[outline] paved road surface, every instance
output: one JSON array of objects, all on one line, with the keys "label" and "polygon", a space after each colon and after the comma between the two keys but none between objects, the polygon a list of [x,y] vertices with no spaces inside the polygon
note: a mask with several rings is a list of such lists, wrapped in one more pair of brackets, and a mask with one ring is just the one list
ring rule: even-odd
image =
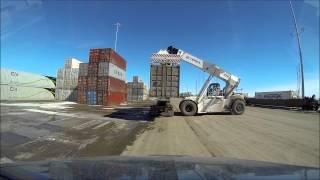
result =
[{"label": "paved road surface", "polygon": [[235,116],[227,114],[221,115],[204,115],[192,117],[176,116],[168,118],[162,117],[156,119],[151,129],[140,135],[133,145],[128,147],[121,155],[184,155],[208,157],[229,157],[241,159],[257,160],[298,165],[315,166],[319,167],[319,113],[306,113],[293,111],[252,107],[247,107],[246,112],[240,116]]}]

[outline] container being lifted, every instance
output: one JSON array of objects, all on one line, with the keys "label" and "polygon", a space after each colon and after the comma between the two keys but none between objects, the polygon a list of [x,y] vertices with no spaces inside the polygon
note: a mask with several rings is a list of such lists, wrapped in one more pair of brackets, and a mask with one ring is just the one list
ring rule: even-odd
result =
[{"label": "container being lifted", "polygon": [[[173,116],[174,114],[173,107],[170,103],[170,98],[174,98],[179,97],[180,75],[180,61],[178,56],[172,57],[163,57],[166,55],[158,54],[153,54],[153,57],[151,58],[150,73],[150,88],[149,97],[157,97],[157,104],[151,107],[151,112],[155,114],[160,114],[164,116]],[[165,59],[158,59],[163,58]]]},{"label": "container being lifted", "polygon": [[180,70],[180,66],[179,64],[169,63],[161,63],[157,64],[151,64],[150,73],[150,96],[153,97],[169,97],[167,98],[174,97],[178,97],[179,95]]}]

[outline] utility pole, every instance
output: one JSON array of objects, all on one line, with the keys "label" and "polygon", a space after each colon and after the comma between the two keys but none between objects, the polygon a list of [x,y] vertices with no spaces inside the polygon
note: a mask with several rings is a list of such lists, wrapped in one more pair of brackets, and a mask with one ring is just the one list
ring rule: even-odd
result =
[{"label": "utility pole", "polygon": [[298,98],[300,95],[300,84],[301,86],[300,81],[300,69],[298,64],[297,69],[297,91],[296,91]]},{"label": "utility pole", "polygon": [[120,25],[120,23],[118,22],[114,25],[116,25],[116,32],[115,45],[115,52],[117,48],[117,43],[118,33]]},{"label": "utility pole", "polygon": [[299,50],[300,63],[301,79],[301,84],[302,98],[304,98],[304,79],[303,62],[302,50],[301,47],[300,38],[299,34],[300,35],[298,31],[298,27],[294,11],[291,0],[289,1],[290,5],[293,19],[295,25],[295,29],[296,33],[298,46]]}]

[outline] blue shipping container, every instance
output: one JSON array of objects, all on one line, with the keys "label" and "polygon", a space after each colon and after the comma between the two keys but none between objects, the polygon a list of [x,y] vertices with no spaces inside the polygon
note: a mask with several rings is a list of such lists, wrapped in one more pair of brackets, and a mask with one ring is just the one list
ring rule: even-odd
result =
[{"label": "blue shipping container", "polygon": [[89,105],[96,105],[96,91],[88,91],[87,94],[87,101]]}]

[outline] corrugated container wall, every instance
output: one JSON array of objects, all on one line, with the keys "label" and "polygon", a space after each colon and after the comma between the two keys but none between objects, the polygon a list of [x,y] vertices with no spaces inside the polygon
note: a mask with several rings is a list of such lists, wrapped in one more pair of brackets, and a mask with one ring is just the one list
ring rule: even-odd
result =
[{"label": "corrugated container wall", "polygon": [[180,66],[177,64],[151,64],[150,71],[150,92],[149,96],[152,97],[178,97],[179,95],[180,72]]},{"label": "corrugated container wall", "polygon": [[79,68],[81,61],[78,60],[74,58],[69,58],[65,60],[64,68],[62,68],[58,69],[57,74],[56,84],[55,97],[56,100],[71,101],[77,101],[77,94],[79,70]]},{"label": "corrugated container wall", "polygon": [[128,82],[127,85],[127,100],[130,101],[142,101],[147,99],[147,91],[146,87],[142,81],[140,80],[138,76],[133,76],[133,82]]},{"label": "corrugated container wall", "polygon": [[127,93],[125,80],[126,68],[126,61],[119,55],[110,48],[104,49],[91,49],[89,53],[89,63],[80,64],[78,83],[78,91],[77,102],[84,104],[111,105],[118,105],[125,102],[127,98],[125,93]]}]

